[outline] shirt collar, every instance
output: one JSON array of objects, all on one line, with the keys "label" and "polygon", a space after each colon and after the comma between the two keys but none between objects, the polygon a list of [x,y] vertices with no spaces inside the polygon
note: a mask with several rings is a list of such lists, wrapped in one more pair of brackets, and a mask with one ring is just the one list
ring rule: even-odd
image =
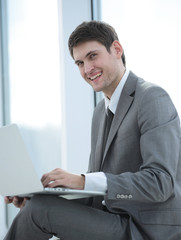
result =
[{"label": "shirt collar", "polygon": [[106,110],[108,106],[110,110],[111,110],[113,114],[115,114],[119,99],[126,81],[129,74],[129,70],[126,70],[121,80],[113,93],[111,97],[111,99],[109,99],[105,96],[104,95],[105,103],[105,108]]}]

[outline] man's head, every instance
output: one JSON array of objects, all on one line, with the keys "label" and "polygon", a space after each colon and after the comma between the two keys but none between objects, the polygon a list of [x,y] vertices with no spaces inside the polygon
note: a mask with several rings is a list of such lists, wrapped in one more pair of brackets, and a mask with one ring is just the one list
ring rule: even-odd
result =
[{"label": "man's head", "polygon": [[69,39],[69,46],[70,52],[74,60],[79,69],[81,75],[87,83],[91,85],[95,92],[103,91],[104,95],[110,98],[121,80],[124,74],[125,70],[125,61],[123,49],[119,41],[116,33],[112,27],[107,24],[100,22],[93,21],[89,22],[85,22],[78,26],[75,30],[71,35]]},{"label": "man's head", "polygon": [[[96,41],[104,45],[108,52],[110,52],[110,48],[112,44],[115,40],[118,40],[119,41],[117,34],[114,29],[114,28],[109,25],[106,23],[101,22],[97,21],[92,21],[88,22],[84,22],[77,27],[72,33],[69,38],[68,44],[70,53],[73,58],[74,58],[73,52],[73,48],[77,46],[78,44],[89,41]],[[122,55],[122,59],[124,66],[126,65],[125,56],[123,51]]]}]

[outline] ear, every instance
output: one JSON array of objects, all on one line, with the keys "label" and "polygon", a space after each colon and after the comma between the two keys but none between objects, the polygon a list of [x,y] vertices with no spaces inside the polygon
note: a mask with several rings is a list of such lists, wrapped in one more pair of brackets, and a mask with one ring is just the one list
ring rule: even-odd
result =
[{"label": "ear", "polygon": [[117,58],[121,58],[123,53],[123,49],[119,41],[115,40],[112,44],[112,46],[117,57]]}]

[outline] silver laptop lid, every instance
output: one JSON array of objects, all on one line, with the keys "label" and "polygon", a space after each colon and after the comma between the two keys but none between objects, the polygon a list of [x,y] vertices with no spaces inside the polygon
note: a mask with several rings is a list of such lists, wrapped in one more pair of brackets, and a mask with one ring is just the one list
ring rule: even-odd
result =
[{"label": "silver laptop lid", "polygon": [[35,192],[43,190],[43,187],[37,175],[24,143],[21,134],[17,125],[16,124],[12,124],[7,126],[0,128],[0,193],[2,196],[6,196],[19,195],[27,192],[28,188],[28,192]]}]

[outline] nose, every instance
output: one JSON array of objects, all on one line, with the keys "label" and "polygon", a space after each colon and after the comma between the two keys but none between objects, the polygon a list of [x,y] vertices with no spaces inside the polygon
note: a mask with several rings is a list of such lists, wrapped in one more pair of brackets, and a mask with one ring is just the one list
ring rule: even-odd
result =
[{"label": "nose", "polygon": [[84,61],[84,71],[86,74],[90,74],[94,68],[93,64],[89,63],[91,62],[87,62],[85,63]]}]

